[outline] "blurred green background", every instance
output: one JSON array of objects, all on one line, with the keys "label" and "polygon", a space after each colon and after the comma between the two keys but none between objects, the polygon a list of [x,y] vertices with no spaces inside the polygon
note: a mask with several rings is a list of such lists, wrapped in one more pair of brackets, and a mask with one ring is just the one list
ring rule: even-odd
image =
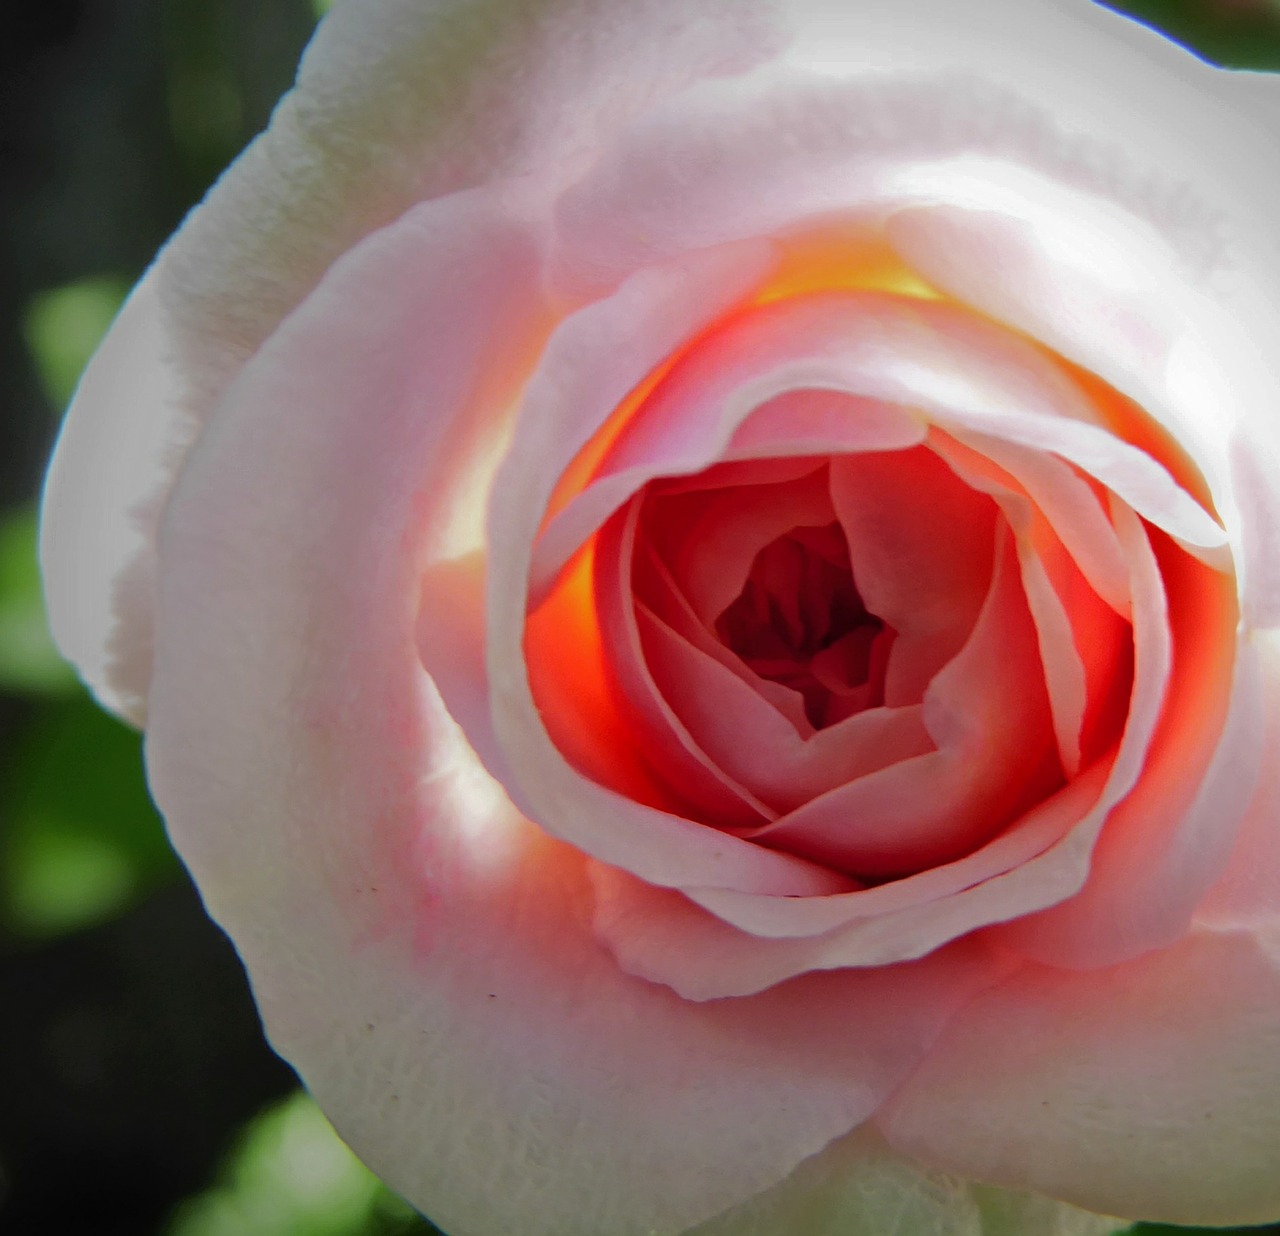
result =
[{"label": "blurred green background", "polygon": [[[0,1009],[0,1231],[12,1236],[79,1231],[104,1236],[382,1236],[436,1231],[378,1184],[343,1147],[287,1069],[264,1045],[239,963],[220,933],[206,921],[146,795],[137,735],[99,712],[54,652],[45,630],[34,551],[39,478],[61,414],[80,370],[132,282],[217,174],[265,123],[326,0],[46,0],[40,5],[7,6],[0,41],[0,509]],[[1280,69],[1280,8],[1270,0],[1137,0],[1116,6],[1164,29],[1211,60],[1239,67]],[[1144,1226],[1144,1236],[1188,1230]]]}]

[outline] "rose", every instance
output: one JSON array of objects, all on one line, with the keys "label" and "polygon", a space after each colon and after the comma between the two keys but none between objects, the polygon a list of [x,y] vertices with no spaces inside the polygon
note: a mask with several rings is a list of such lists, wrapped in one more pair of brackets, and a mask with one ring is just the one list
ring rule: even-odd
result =
[{"label": "rose", "polygon": [[1120,1216],[1230,1223],[1277,1216],[1277,882],[1274,776],[1260,776],[1274,705],[1276,366],[1275,81],[1213,70],[1147,31],[1084,3],[546,2],[339,4],[307,55],[296,91],[142,281],[87,374],[51,466],[42,546],[56,637],[106,705],[147,726],[149,775],[178,847],[245,958],[269,1033],[357,1151],[451,1232],[1091,1231],[1114,1225],[1049,1199]]},{"label": "rose", "polygon": [[[966,1176],[1128,1216],[1230,1222],[1275,1216],[1275,787],[1254,788],[1271,700],[1274,370],[1273,82],[1215,73],[1143,31],[1083,5],[855,5],[838,15],[788,4],[449,6],[385,2],[337,8],[276,121],[177,238],[133,298],[87,378],[54,462],[46,507],[45,559],[57,636],[108,706],[147,723],[151,779],[179,846],[246,958],[269,1030],[357,1150],[452,1232],[800,1231],[1106,1228],[1044,1199],[963,1184]],[[928,742],[962,756],[948,783],[912,728],[889,754],[880,832],[813,826],[767,848],[744,837],[757,803],[799,814],[828,793],[866,794],[865,742],[847,740],[888,690],[888,658],[912,643]],[[663,639],[660,610],[703,583],[722,587],[701,633],[722,674],[701,696]],[[555,574],[600,518],[595,577]],[[607,654],[614,686],[598,709],[600,675],[572,676]],[[732,451],[827,469],[721,462]],[[739,573],[730,581],[706,549],[727,543]],[[799,635],[769,614],[795,600]],[[759,701],[792,707],[789,733]]]}]

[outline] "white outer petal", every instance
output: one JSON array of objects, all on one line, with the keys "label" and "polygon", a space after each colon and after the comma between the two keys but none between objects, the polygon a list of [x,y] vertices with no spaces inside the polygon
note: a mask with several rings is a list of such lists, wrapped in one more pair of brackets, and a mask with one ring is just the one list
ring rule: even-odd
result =
[{"label": "white outer petal", "polygon": [[696,79],[739,71],[772,53],[780,43],[780,30],[766,0],[702,0],[694,14],[679,0],[350,0],[331,11],[304,56],[296,88],[279,104],[268,130],[243,153],[169,242],[86,374],[65,426],[45,499],[42,553],[55,638],[106,707],[140,724],[151,671],[155,525],[186,455],[230,380],[343,253],[420,202],[504,179],[535,207],[551,198],[598,145],[636,114]]},{"label": "white outer petal", "polygon": [[146,501],[164,489],[175,460],[185,453],[179,408],[179,379],[170,363],[155,267],[134,291],[85,374],[57,444],[44,488],[40,544],[47,608],[54,639],[104,707],[139,725],[143,722],[151,659],[154,549],[157,503]]},{"label": "white outer petal", "polygon": [[1127,1226],[1127,1221],[1091,1213],[1044,1196],[1000,1190],[927,1168],[889,1149],[874,1131],[866,1126],[837,1141],[803,1163],[782,1183],[711,1221],[691,1230],[686,1236],[779,1236],[780,1232],[816,1236],[1054,1236],[1107,1236]]}]

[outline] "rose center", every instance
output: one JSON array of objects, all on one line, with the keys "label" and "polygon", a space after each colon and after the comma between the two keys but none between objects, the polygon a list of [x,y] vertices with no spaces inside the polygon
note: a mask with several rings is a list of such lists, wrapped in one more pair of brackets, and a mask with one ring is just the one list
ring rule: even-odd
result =
[{"label": "rose center", "polygon": [[717,619],[716,630],[722,641],[759,676],[786,686],[802,694],[807,718],[818,730],[856,711],[882,703],[884,653],[894,632],[866,608],[853,577],[846,538],[838,522],[825,525],[796,527],[764,546],[755,557],[742,590]]}]

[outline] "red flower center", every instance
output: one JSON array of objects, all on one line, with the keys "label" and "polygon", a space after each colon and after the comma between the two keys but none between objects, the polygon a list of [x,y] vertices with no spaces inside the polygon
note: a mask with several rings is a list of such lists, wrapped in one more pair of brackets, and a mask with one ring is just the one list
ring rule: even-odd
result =
[{"label": "red flower center", "polygon": [[894,632],[866,608],[853,577],[846,537],[837,521],[823,526],[797,526],[759,550],[740,595],[720,614],[714,628],[725,644],[757,674],[801,693],[807,718],[817,730],[863,709],[883,704],[884,669]]}]

